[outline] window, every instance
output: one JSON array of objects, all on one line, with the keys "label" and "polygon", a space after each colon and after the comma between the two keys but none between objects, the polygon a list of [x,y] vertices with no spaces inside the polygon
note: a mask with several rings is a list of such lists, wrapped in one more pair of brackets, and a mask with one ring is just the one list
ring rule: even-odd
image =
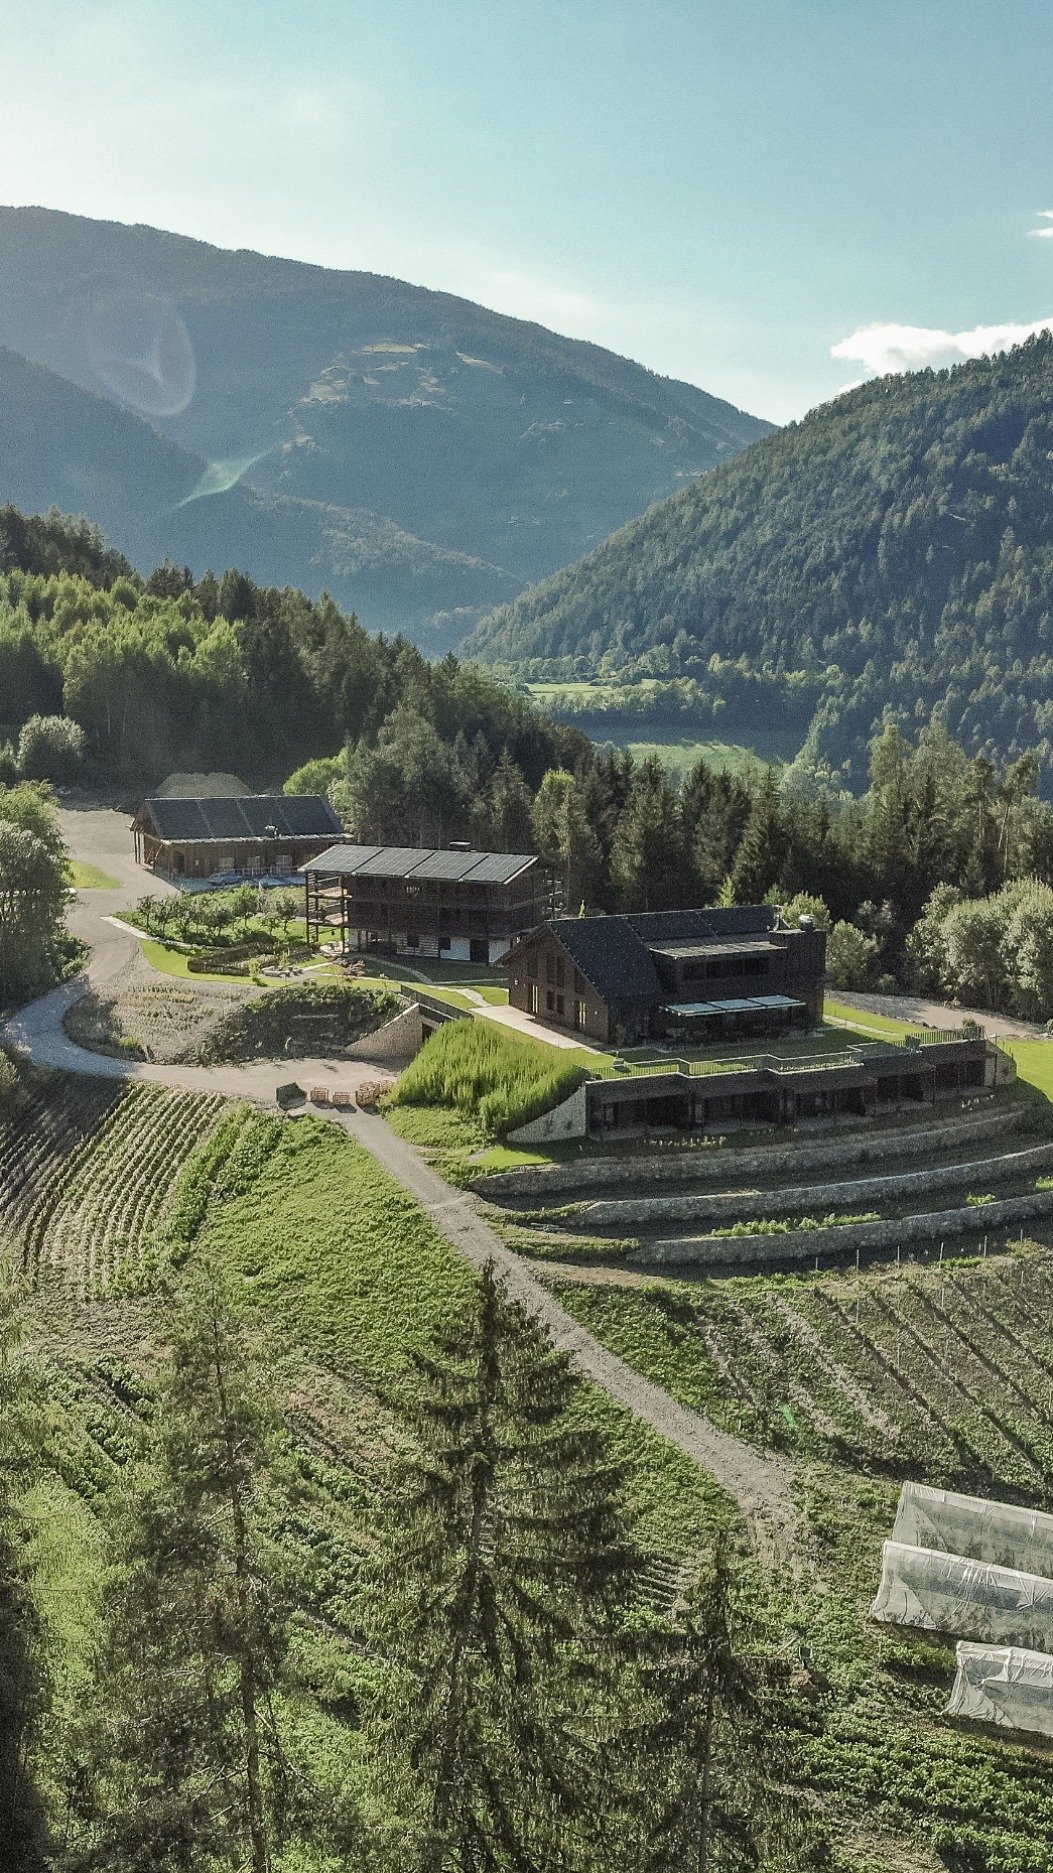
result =
[{"label": "window", "polygon": [[469,947],[470,951],[470,961],[474,963],[488,964],[489,960],[489,945],[486,939],[471,938]]},{"label": "window", "polygon": [[437,945],[439,952],[448,951],[451,947],[451,938],[447,935],[439,935]]},{"label": "window", "polygon": [[546,955],[545,960],[545,974],[547,983],[554,985],[556,981],[556,957],[550,950]]},{"label": "window", "polygon": [[420,944],[420,938],[418,933],[407,933],[405,941],[408,949],[414,950],[419,948]]},{"label": "window", "polygon": [[584,1029],[586,1025],[586,1004],[584,1000],[579,999],[574,1002],[574,1025],[576,1029]]},{"label": "window", "polygon": [[546,990],[546,1010],[551,1013],[554,1009],[555,996],[552,990]]},{"label": "window", "polygon": [[561,1020],[565,1018],[565,998],[561,993],[556,1000],[556,1010],[558,1018]]},{"label": "window", "polygon": [[562,988],[564,985],[564,976],[565,972],[564,965],[564,959],[560,954],[556,959],[556,986]]},{"label": "window", "polygon": [[529,1008],[529,1012],[534,1015],[537,1015],[539,1010],[539,990],[536,982],[531,982],[529,986],[528,1000]]}]

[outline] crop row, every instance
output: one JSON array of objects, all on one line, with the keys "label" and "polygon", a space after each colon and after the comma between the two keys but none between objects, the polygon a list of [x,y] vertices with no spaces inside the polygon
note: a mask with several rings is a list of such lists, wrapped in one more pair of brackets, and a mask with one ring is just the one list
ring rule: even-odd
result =
[{"label": "crop row", "polygon": [[568,1282],[560,1288],[569,1308],[630,1362],[727,1426],[759,1443],[788,1445],[872,1468],[947,1482],[997,1483],[1024,1498],[1044,1498],[1053,1474],[1053,1265],[1044,1253],[993,1256],[974,1264],[808,1277],[613,1288]]},{"label": "crop row", "polygon": [[223,1100],[149,1085],[122,1088],[92,1129],[62,1131],[35,1157],[33,1171],[10,1196],[4,1220],[19,1249],[23,1267],[35,1281],[46,1277],[83,1294],[99,1293],[117,1281],[142,1281],[151,1271],[162,1225],[183,1163],[216,1122]]}]

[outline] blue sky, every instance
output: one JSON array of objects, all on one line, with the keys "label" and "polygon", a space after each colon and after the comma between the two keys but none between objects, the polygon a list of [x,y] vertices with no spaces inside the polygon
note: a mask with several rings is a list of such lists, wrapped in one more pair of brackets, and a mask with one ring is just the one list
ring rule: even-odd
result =
[{"label": "blue sky", "polygon": [[875,370],[962,357],[1053,315],[1053,12],[1047,0],[492,0],[117,0],[0,0],[0,199],[161,226],[219,243],[399,275],[604,344],[782,421]]}]

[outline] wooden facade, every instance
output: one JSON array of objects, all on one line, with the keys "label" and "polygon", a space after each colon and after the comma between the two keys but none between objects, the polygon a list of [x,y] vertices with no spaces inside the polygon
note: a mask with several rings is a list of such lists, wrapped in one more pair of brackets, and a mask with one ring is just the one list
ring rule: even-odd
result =
[{"label": "wooden facade", "polygon": [[535,855],[482,853],[465,846],[450,848],[387,848],[351,845],[333,846],[303,866],[309,941],[332,939],[343,949],[379,955],[450,959],[489,965],[505,954],[511,942],[553,913],[553,880]]},{"label": "wooden facade", "polygon": [[752,1037],[767,1038],[812,1027],[821,1019],[826,938],[811,927],[781,929],[773,907],[760,906],[586,919],[560,918],[543,924],[514,943],[507,958],[509,1003],[527,1014],[605,1045],[622,1046],[652,1040],[693,1045]]},{"label": "wooden facade", "polygon": [[160,798],[144,800],[132,823],[136,861],[169,877],[199,880],[296,876],[300,866],[330,845],[341,824],[328,801],[316,796],[280,796],[213,798]]}]

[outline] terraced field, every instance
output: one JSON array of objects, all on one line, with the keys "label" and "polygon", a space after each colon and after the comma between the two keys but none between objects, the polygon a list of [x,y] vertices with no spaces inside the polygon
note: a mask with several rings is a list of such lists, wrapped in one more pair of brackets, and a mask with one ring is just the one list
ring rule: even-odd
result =
[{"label": "terraced field", "polygon": [[592,1262],[604,1256],[639,1267],[666,1267],[678,1273],[718,1274],[741,1269],[835,1264],[856,1258],[887,1259],[951,1239],[1017,1235],[1053,1214],[1053,1145],[1049,1120],[1024,1099],[1012,1096],[997,1104],[977,1100],[942,1114],[923,1113],[913,1122],[854,1128],[745,1150],[722,1141],[565,1165],[531,1168],[479,1179],[474,1187],[511,1225],[528,1225],[535,1233],[534,1249],[575,1257],[575,1237],[580,1235]]},{"label": "terraced field", "polygon": [[226,1104],[219,1096],[194,1094],[147,1084],[114,1087],[114,1083],[85,1077],[30,1077],[24,1082],[21,1096],[0,1125],[0,1230],[30,1281],[66,1288],[80,1296],[99,1295],[116,1285],[140,1285],[152,1278],[180,1170],[217,1121]]}]

